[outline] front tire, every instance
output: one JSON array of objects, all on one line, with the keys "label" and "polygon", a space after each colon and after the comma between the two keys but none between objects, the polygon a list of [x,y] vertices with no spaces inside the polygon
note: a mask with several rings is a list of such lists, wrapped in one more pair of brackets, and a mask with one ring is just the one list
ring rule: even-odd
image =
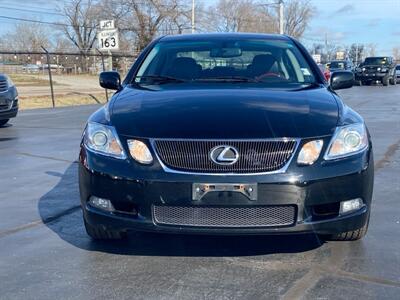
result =
[{"label": "front tire", "polygon": [[382,80],[383,87],[384,86],[388,86],[389,84],[389,76],[385,76]]},{"label": "front tire", "polygon": [[4,126],[6,124],[8,124],[6,123],[10,120],[8,119],[2,119],[4,120],[0,120],[0,126]]},{"label": "front tire", "polygon": [[86,222],[84,218],[84,223],[87,234],[93,239],[96,240],[118,240],[125,239],[127,236],[126,232],[121,231],[117,231],[107,230],[100,227],[93,226]]}]

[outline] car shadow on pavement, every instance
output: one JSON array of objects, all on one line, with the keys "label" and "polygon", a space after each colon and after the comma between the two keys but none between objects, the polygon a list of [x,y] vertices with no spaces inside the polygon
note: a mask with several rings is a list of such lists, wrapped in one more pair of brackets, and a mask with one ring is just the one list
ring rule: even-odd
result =
[{"label": "car shadow on pavement", "polygon": [[129,239],[122,241],[93,241],[87,235],[84,228],[80,206],[78,184],[78,163],[72,163],[63,174],[49,171],[47,175],[59,177],[60,181],[50,191],[40,198],[38,208],[43,223],[63,240],[79,248],[90,251],[97,251],[115,254],[150,256],[195,256],[208,257],[231,256],[248,256],[278,253],[295,253],[307,251],[320,247],[323,242],[315,235],[260,236],[216,236],[194,235],[179,235],[133,232],[129,234]]}]

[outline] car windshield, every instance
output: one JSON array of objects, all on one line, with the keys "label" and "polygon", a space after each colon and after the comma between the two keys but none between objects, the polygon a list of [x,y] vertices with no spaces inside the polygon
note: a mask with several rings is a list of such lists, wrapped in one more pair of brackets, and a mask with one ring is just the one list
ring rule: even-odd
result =
[{"label": "car windshield", "polygon": [[275,88],[296,88],[315,83],[315,78],[312,70],[300,51],[291,41],[275,40],[242,40],[184,41],[166,41],[157,43],[147,56],[136,74],[134,81],[140,84],[156,84],[192,82],[201,83],[241,82]]},{"label": "car windshield", "polygon": [[330,65],[330,69],[344,69],[345,67],[345,63],[343,62],[331,62]]},{"label": "car windshield", "polygon": [[396,70],[400,70],[400,65],[398,65],[397,67],[396,65]]},{"label": "car windshield", "polygon": [[365,65],[383,65],[388,64],[388,59],[385,57],[370,57],[365,59]]}]

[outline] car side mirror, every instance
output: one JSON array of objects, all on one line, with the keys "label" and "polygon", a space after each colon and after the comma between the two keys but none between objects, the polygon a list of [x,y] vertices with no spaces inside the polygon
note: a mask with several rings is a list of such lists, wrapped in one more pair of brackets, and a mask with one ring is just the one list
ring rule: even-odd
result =
[{"label": "car side mirror", "polygon": [[115,71],[107,71],[100,73],[99,82],[101,87],[112,90],[119,90],[121,87],[121,81],[119,73]]},{"label": "car side mirror", "polygon": [[331,74],[330,85],[333,90],[337,90],[351,88],[354,84],[354,76],[353,72],[347,71],[336,71],[338,72],[334,72]]}]

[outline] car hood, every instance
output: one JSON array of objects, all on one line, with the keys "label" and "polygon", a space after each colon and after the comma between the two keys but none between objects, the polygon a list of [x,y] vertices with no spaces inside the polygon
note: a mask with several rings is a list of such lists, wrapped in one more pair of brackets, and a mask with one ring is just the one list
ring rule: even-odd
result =
[{"label": "car hood", "polygon": [[237,139],[288,137],[307,137],[320,136],[332,134],[338,120],[338,105],[331,93],[326,88],[298,91],[286,91],[257,88],[245,88],[232,85],[237,88],[178,88],[171,89],[166,86],[161,86],[156,90],[143,90],[127,87],[120,92],[111,109],[111,122],[116,128],[119,134],[128,136],[152,138]]}]

